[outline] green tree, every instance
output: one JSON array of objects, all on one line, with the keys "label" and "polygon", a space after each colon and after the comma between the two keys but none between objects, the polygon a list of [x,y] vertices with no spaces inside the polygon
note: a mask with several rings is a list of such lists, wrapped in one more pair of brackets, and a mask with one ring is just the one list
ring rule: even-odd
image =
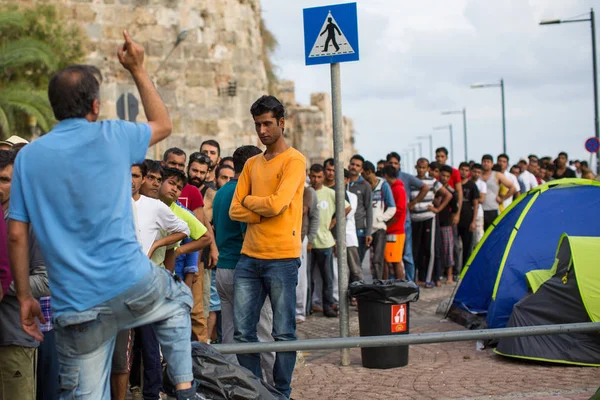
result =
[{"label": "green tree", "polygon": [[84,55],[82,35],[76,25],[67,23],[59,17],[54,6],[42,5],[32,9],[19,10],[15,6],[0,11],[0,136],[6,137],[15,134],[27,137],[31,134],[31,124],[43,132],[49,131],[55,121],[46,93],[48,82],[53,72],[69,64],[79,61]]}]

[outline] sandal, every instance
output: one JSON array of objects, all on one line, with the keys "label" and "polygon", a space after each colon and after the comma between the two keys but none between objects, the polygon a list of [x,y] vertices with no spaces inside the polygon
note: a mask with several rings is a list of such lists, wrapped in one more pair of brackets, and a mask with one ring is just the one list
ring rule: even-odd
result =
[{"label": "sandal", "polygon": [[432,288],[436,285],[432,282],[426,282],[424,286],[426,288]]}]

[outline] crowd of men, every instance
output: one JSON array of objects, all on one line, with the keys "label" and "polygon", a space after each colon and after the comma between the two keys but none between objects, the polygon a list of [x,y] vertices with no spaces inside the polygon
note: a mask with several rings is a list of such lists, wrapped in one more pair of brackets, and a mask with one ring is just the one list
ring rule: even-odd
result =
[{"label": "crowd of men", "polygon": [[[78,65],[60,71],[50,80],[49,96],[58,124],[48,134],[30,143],[16,136],[0,143],[0,201],[4,214],[0,228],[0,260],[0,399],[55,399],[60,398],[125,399],[128,390],[143,400],[165,398],[164,368],[178,400],[202,398],[196,391],[192,373],[191,342],[222,343],[296,340],[296,325],[315,312],[334,319],[338,314],[335,175],[343,173],[346,187],[345,204],[347,258],[350,282],[364,280],[362,266],[367,255],[373,279],[410,279],[427,288],[453,283],[477,242],[494,219],[521,194],[548,180],[579,176],[594,178],[585,162],[570,164],[564,152],[555,160],[531,156],[510,167],[508,155],[483,156],[481,163],[461,163],[457,169],[447,164],[448,150],[436,149],[436,160],[418,159],[415,176],[403,171],[401,157],[394,151],[375,164],[354,154],[346,170],[336,171],[333,159],[307,166],[304,156],[284,142],[284,106],[273,96],[261,96],[250,108],[258,138],[267,150],[244,145],[225,158],[217,141],[206,140],[189,156],[180,148],[169,148],[160,160],[144,159],[148,147],[166,138],[172,129],[168,113],[143,66],[143,49],[124,32],[125,43],[119,50],[119,60],[132,76],[140,92],[148,123],[137,124],[121,121],[98,121],[101,74],[95,67]],[[296,352],[229,355],[226,360],[242,365],[289,397]]]}]

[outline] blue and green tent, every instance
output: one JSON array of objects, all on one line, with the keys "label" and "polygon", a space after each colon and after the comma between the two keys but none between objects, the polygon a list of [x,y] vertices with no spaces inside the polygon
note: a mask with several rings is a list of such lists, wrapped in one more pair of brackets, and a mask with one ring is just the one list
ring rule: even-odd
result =
[{"label": "blue and green tent", "polygon": [[506,326],[515,304],[527,294],[526,274],[533,270],[550,269],[555,259],[556,245],[564,233],[570,236],[600,237],[600,182],[580,179],[561,179],[538,186],[520,197],[500,215],[488,229],[462,271],[459,286],[453,299],[449,317],[454,320],[468,327],[502,328]]}]

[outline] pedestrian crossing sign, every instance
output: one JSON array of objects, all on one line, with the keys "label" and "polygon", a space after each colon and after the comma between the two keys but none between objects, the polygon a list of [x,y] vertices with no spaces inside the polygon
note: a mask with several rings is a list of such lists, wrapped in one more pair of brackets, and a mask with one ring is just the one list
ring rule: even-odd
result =
[{"label": "pedestrian crossing sign", "polygon": [[358,35],[357,10],[356,3],[343,4],[303,9],[304,25],[305,63],[309,65],[334,63],[359,60]]}]

